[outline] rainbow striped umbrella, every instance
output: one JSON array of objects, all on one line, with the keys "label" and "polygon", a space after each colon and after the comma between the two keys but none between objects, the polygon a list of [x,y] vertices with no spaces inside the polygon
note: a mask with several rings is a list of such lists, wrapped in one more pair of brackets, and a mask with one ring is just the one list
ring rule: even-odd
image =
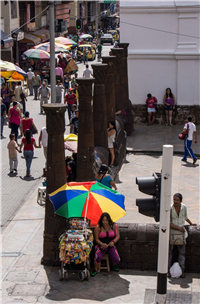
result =
[{"label": "rainbow striped umbrella", "polygon": [[[46,43],[40,44],[36,46],[34,46],[34,49],[39,49],[44,51],[50,53],[50,42],[48,42]],[[68,53],[70,52],[66,49],[62,47],[57,45],[56,43],[55,46],[55,53],[60,53],[60,52],[64,53]]]},{"label": "rainbow striped umbrella", "polygon": [[117,191],[111,189],[96,181],[90,182],[71,182],[66,184],[49,195],[49,197],[53,204],[55,214],[62,216],[66,218],[75,217],[85,217],[91,220],[90,225],[92,226],[96,226],[100,217],[103,212],[109,213],[113,221],[115,222],[121,218],[126,215],[125,207],[124,202],[125,197]]},{"label": "rainbow striped umbrella", "polygon": [[62,37],[61,36],[56,38],[55,39],[55,43],[59,43],[65,45],[70,45],[75,46],[78,44],[76,42],[68,38]]}]

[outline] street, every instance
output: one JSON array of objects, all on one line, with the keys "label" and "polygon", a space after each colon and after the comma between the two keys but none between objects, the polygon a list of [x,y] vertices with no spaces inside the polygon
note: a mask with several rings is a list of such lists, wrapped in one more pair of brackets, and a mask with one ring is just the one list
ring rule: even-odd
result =
[{"label": "street", "polygon": [[[6,125],[4,127],[4,134],[5,138],[1,140],[2,174],[2,182],[1,205],[1,227],[4,228],[10,222],[17,211],[36,188],[40,185],[43,180],[42,176],[45,161],[43,153],[43,148],[39,149],[35,149],[34,154],[31,170],[32,178],[25,178],[25,161],[23,155],[18,153],[18,172],[17,176],[14,174],[9,175],[9,161],[7,148],[7,144],[9,140],[9,136],[10,130],[8,127],[8,120]],[[28,96],[28,100],[26,104],[26,109],[30,112],[30,116],[33,120],[39,132],[40,132],[41,128],[46,125],[46,115],[39,115],[40,109],[40,102],[38,99],[37,101],[33,100],[33,96]],[[108,56],[111,46],[110,44],[104,44],[102,54],[104,56]],[[85,67],[83,63],[78,63],[79,70],[78,73],[78,77],[82,77]],[[69,134],[70,127],[67,124],[69,124],[67,110],[65,116],[66,121],[66,127],[65,134]],[[89,66],[91,69],[91,64],[97,62],[97,55],[95,61],[88,61]],[[39,134],[36,134],[34,137],[38,143]],[[65,155],[72,155],[69,151]],[[18,143],[21,143],[21,139],[18,139]]]}]

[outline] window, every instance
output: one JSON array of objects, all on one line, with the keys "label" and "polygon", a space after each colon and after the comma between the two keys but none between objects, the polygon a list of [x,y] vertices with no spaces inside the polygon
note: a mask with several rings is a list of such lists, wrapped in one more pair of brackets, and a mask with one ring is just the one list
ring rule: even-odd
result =
[{"label": "window", "polygon": [[11,1],[11,17],[12,19],[17,18],[17,2],[15,1]]}]

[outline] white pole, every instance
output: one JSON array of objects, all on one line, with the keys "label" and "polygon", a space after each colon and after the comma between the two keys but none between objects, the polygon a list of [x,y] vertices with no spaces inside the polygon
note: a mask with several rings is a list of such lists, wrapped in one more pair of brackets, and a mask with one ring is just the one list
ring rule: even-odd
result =
[{"label": "white pole", "polygon": [[55,72],[55,39],[54,20],[54,1],[51,1],[49,9],[49,18],[50,36],[50,74],[51,92],[51,103],[55,103],[56,101],[56,93],[55,89],[56,85]]},{"label": "white pole", "polygon": [[167,291],[167,279],[168,265],[169,243],[170,219],[171,194],[172,173],[173,153],[173,145],[164,145],[163,148],[162,172],[161,187],[160,217],[159,236],[158,261],[157,272],[158,272],[157,279],[157,285],[156,304],[162,304],[166,303]]},{"label": "white pole", "polygon": [[95,6],[95,15],[96,13],[95,20],[95,31],[98,32],[98,1],[96,1]]}]

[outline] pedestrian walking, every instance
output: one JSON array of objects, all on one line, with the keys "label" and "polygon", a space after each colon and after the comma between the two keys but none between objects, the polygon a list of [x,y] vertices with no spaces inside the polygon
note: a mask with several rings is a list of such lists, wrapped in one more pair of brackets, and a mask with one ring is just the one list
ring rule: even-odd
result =
[{"label": "pedestrian walking", "polygon": [[8,87],[7,89],[5,83],[2,83],[1,90],[1,96],[3,100],[4,105],[6,106],[6,111],[8,115],[9,105],[10,104],[9,97],[10,93]]},{"label": "pedestrian walking", "polygon": [[64,88],[61,82],[59,81],[61,80],[57,80],[56,91],[56,103],[61,103],[62,101],[62,92]]},{"label": "pedestrian walking", "polygon": [[165,106],[164,107],[166,115],[166,126],[171,125],[169,126],[173,126],[172,123],[172,115],[173,111],[175,108],[175,98],[170,88],[167,88],[166,90],[166,94],[164,95],[163,102]]},{"label": "pedestrian walking", "polygon": [[102,44],[99,42],[97,46],[98,52],[98,60],[99,62],[101,58],[102,48]]},{"label": "pedestrian walking", "polygon": [[21,121],[21,134],[23,134],[24,135],[26,130],[28,129],[31,130],[31,125],[33,125],[33,126],[36,130],[37,132],[35,133],[38,133],[37,129],[33,121],[33,118],[29,118],[29,114],[30,115],[28,111],[25,112],[25,116]]},{"label": "pedestrian walking", "polygon": [[114,121],[110,121],[109,124],[109,126],[107,130],[108,132],[108,149],[110,153],[111,157],[111,160],[110,167],[114,167],[114,161],[115,157],[114,150],[114,144],[116,136],[116,128],[115,123]]},{"label": "pedestrian walking", "polygon": [[30,172],[31,165],[34,154],[34,147],[37,148],[41,148],[41,146],[40,145],[36,145],[35,140],[32,136],[32,135],[31,131],[27,129],[25,132],[24,136],[22,139],[20,146],[19,152],[21,153],[22,148],[24,145],[23,151],[24,157],[26,161],[26,177],[31,177]]},{"label": "pedestrian walking", "polygon": [[47,168],[47,151],[48,139],[48,135],[46,127],[43,127],[41,130],[38,142],[39,147],[41,145],[43,146],[43,150],[44,156],[46,160],[45,164],[45,168]]},{"label": "pedestrian walking", "polygon": [[65,90],[64,95],[68,94],[68,91],[70,87],[71,76],[70,78],[69,72],[68,72],[64,74],[64,84]]},{"label": "pedestrian walking", "polygon": [[17,155],[17,151],[20,152],[18,148],[18,146],[15,140],[15,136],[14,134],[10,134],[10,140],[7,145],[7,147],[9,154],[9,160],[10,170],[10,174],[15,173],[17,173],[18,161]]},{"label": "pedestrian walking", "polygon": [[47,86],[47,84],[45,80],[43,80],[42,84],[43,85],[39,87],[38,92],[38,98],[40,98],[40,114],[44,113],[43,112],[43,104],[47,104],[48,102],[49,97],[50,99],[50,90]]},{"label": "pedestrian walking", "polygon": [[148,124],[146,125],[150,125],[154,123],[155,119],[155,112],[156,114],[155,104],[157,104],[157,100],[156,97],[152,96],[149,92],[149,94],[147,94],[146,104],[147,104],[148,120]]},{"label": "pedestrian walking", "polygon": [[18,102],[22,105],[23,109],[22,111],[23,113],[24,114],[26,110],[26,102],[27,100],[24,88],[22,87],[21,82],[18,82],[16,87],[15,88],[14,92],[17,102]]},{"label": "pedestrian walking", "polygon": [[33,96],[33,91],[32,80],[31,82],[33,75],[34,77],[34,74],[31,69],[30,67],[28,70],[27,76],[28,74],[28,87],[30,95],[28,96]]},{"label": "pedestrian walking", "polygon": [[[176,246],[178,250],[178,262],[182,270],[182,274],[181,277],[184,278],[185,276],[185,272],[184,274],[185,268],[185,259],[186,239],[188,235],[188,234],[185,228],[184,229],[185,221],[190,224],[188,225],[196,226],[196,224],[193,224],[188,218],[187,211],[187,207],[182,202],[183,198],[181,193],[175,193],[173,199],[173,203],[171,206],[170,213],[170,234],[171,236],[172,231],[171,230],[176,230],[181,232],[183,237],[182,236],[183,244],[181,245],[172,245],[171,243],[172,241],[170,236],[169,252],[169,257],[168,268],[170,271],[171,263],[172,265],[173,252],[174,246]],[[169,270],[168,273],[168,277],[170,277],[170,272]],[[180,235],[179,238],[181,238]]]},{"label": "pedestrian walking", "polygon": [[1,139],[5,138],[3,135],[4,120],[6,119],[6,107],[4,103],[3,102],[2,96],[1,98],[0,96],[1,102]]},{"label": "pedestrian walking", "polygon": [[194,165],[197,161],[197,157],[195,156],[191,147],[193,138],[193,134],[194,134],[195,140],[195,145],[197,142],[197,136],[196,127],[194,123],[192,121],[192,117],[189,116],[187,119],[187,123],[184,125],[183,134],[187,132],[188,132],[188,136],[187,139],[184,140],[184,156],[182,160],[183,162],[187,162],[187,157],[188,155],[193,159],[193,163]]},{"label": "pedestrian walking", "polygon": [[38,74],[36,69],[34,72],[34,75],[31,80],[31,86],[33,86],[34,92],[34,100],[37,100],[38,98],[38,90],[41,84],[41,80],[39,75]]},{"label": "pedestrian walking", "polygon": [[78,135],[79,118],[79,110],[77,110],[79,109],[75,110],[75,117],[71,120],[70,129],[70,133],[72,133]]},{"label": "pedestrian walking", "polygon": [[86,68],[83,72],[83,77],[88,79],[89,78],[91,77],[89,76],[93,76],[92,72],[89,68],[89,66],[90,65],[86,64]]},{"label": "pedestrian walking", "polygon": [[56,83],[59,79],[61,83],[62,81],[63,83],[63,70],[60,65],[59,63],[55,69],[56,81]]},{"label": "pedestrian walking", "polygon": [[74,90],[75,86],[76,88],[77,82],[78,73],[75,73],[75,74],[71,81],[71,86]]},{"label": "pedestrian walking", "polygon": [[68,105],[68,113],[69,121],[70,123],[71,115],[71,107],[73,104],[77,104],[77,99],[76,94],[73,93],[73,89],[71,87],[69,90],[69,94],[66,94],[65,97],[65,103],[69,104]]},{"label": "pedestrian walking", "polygon": [[21,113],[20,109],[17,107],[17,103],[15,100],[13,103],[13,107],[9,109],[8,113],[9,121],[9,125],[11,129],[11,134],[15,134],[15,139],[17,143],[18,134],[18,130],[20,125]]},{"label": "pedestrian walking", "polygon": [[85,46],[83,49],[83,58],[84,64],[85,66],[85,62],[88,62],[88,51]]}]

